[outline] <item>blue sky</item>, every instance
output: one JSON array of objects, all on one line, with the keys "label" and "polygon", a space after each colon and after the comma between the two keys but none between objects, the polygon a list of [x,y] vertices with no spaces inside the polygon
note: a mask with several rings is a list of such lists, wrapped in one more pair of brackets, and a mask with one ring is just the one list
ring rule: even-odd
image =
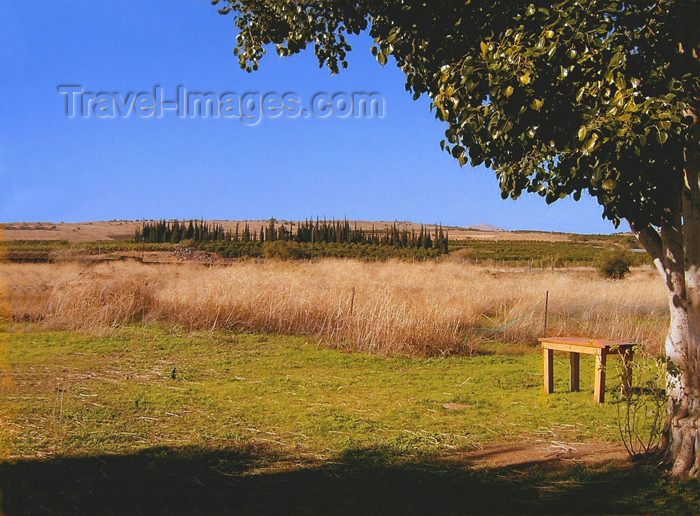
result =
[{"label": "blue sky", "polygon": [[[365,36],[354,39],[349,69],[337,77],[319,68],[312,51],[285,60],[269,53],[253,75],[242,71],[233,55],[236,31],[232,16],[223,17],[205,0],[116,0],[108,3],[80,0],[65,2],[34,1],[0,3],[0,221],[75,221],[156,218],[259,219],[263,218],[300,219],[313,216],[374,220],[404,220],[462,226],[486,222],[509,229],[530,229],[609,234],[615,227],[600,218],[601,208],[590,198],[577,203],[567,200],[547,206],[541,198],[530,194],[517,201],[502,201],[494,173],[483,168],[461,167],[439,147],[445,127],[431,115],[426,98],[416,102],[405,92],[403,75],[392,63],[382,68],[369,52],[371,41]],[[304,101],[321,92],[380,92],[386,102],[383,119],[297,118],[264,119],[254,127],[233,119],[178,118],[174,113],[160,118],[68,118],[65,114],[65,97],[56,88],[64,84],[79,85],[90,92],[142,92],[160,84],[166,97],[174,98],[179,84],[191,91],[296,93]]]}]

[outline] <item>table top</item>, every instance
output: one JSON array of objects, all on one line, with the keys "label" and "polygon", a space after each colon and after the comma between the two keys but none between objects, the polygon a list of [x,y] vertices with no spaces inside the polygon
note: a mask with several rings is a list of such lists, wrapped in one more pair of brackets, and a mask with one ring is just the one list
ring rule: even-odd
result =
[{"label": "table top", "polygon": [[603,339],[591,339],[579,337],[544,337],[537,339],[543,343],[562,344],[586,347],[600,348],[621,347],[630,347],[636,345],[633,343],[607,340]]}]

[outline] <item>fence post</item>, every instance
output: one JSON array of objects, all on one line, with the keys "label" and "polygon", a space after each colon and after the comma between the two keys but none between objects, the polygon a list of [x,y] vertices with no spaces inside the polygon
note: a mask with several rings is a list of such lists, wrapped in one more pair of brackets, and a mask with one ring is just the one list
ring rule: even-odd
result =
[{"label": "fence post", "polygon": [[351,304],[350,311],[350,315],[354,314],[353,313],[354,307],[354,302],[356,290],[356,288],[357,287],[353,286],[352,291]]},{"label": "fence post", "polygon": [[546,291],[545,304],[544,327],[544,333],[543,337],[547,337],[548,316],[548,304],[549,292],[548,290]]}]

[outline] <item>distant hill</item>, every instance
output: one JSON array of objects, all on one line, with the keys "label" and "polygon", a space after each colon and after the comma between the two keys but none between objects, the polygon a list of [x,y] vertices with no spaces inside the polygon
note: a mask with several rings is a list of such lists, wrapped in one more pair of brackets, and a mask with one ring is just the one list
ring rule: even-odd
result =
[{"label": "distant hill", "polygon": [[[109,241],[128,240],[133,238],[135,229],[141,225],[141,221],[113,220],[115,221],[102,221],[71,223],[41,222],[17,222],[0,224],[0,239],[9,240],[65,240],[73,242]],[[553,233],[527,230],[509,231],[490,224],[483,223],[466,227],[443,225],[443,229],[448,231],[450,240],[476,239],[481,240],[558,241],[569,241],[572,235],[565,233]],[[407,221],[371,221],[349,220],[351,225],[366,229],[391,227],[394,223],[401,230],[405,229],[419,231],[422,224],[431,230],[436,226],[433,222],[424,224]],[[248,222],[251,231],[259,231],[261,227],[268,224],[268,220],[250,220],[246,221],[214,220],[208,221],[219,223],[226,229],[234,230],[237,223],[241,228]],[[277,223],[296,224],[297,221],[277,219]]]},{"label": "distant hill", "polygon": [[491,232],[507,232],[507,230],[498,227],[487,223],[483,223],[481,224],[473,225],[466,228],[468,230],[482,231]]}]

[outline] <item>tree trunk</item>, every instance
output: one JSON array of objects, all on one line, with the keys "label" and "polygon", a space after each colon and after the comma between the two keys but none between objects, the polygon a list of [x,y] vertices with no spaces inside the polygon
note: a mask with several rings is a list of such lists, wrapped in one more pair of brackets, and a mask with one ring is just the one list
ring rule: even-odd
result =
[{"label": "tree trunk", "polygon": [[667,380],[668,408],[667,429],[661,444],[667,451],[672,464],[672,476],[700,476],[700,163],[698,147],[700,129],[696,129],[696,134],[690,137],[685,154],[685,165],[682,181],[678,182],[678,199],[670,203],[667,216],[661,225],[660,232],[650,226],[640,229],[631,224],[636,236],[652,257],[667,286],[670,312],[670,323],[665,349],[669,364]]},{"label": "tree trunk", "polygon": [[668,377],[669,411],[668,434],[668,452],[673,463],[672,476],[698,476],[700,469],[700,371],[698,365],[698,343],[700,343],[699,327],[697,319],[697,309],[693,310],[690,303],[684,314],[683,310],[676,310],[677,316],[672,315],[669,336],[675,332],[681,337],[685,326],[685,343],[680,362],[671,358],[670,362],[677,366],[670,371]]},{"label": "tree trunk", "polygon": [[672,475],[677,476],[687,475],[697,477],[700,473],[700,275],[700,162],[698,153],[699,135],[697,126],[689,140],[685,154],[684,183],[682,187],[682,200],[684,269],[687,336],[684,357],[684,365],[680,372],[681,395],[678,400],[670,399],[671,412],[669,429],[670,451],[673,462]]},{"label": "tree trunk", "polygon": [[670,456],[673,462],[673,474],[679,476],[688,472],[692,466],[695,454],[695,436],[692,430],[692,419],[697,410],[692,401],[692,395],[697,385],[697,370],[689,359],[690,339],[690,332],[683,232],[680,225],[681,217],[679,212],[676,218],[679,225],[662,226],[661,234],[664,247],[664,255],[666,266],[666,281],[669,292],[670,326],[666,341],[666,355],[669,361],[669,371],[667,377],[668,409],[668,420],[666,442]]}]

